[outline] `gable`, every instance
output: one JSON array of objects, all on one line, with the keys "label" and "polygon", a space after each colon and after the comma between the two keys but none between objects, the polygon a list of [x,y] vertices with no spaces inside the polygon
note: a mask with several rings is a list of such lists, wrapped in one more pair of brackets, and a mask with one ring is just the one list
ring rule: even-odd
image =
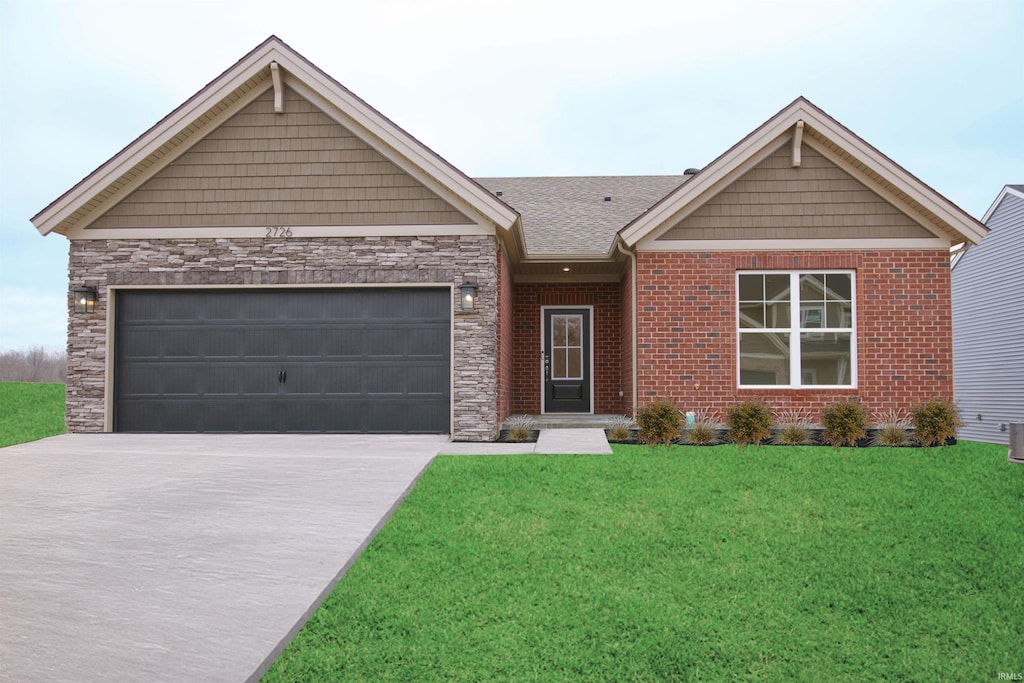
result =
[{"label": "gable", "polygon": [[423,225],[471,224],[470,219],[289,87],[285,89],[284,113],[275,113],[273,89],[268,90],[217,127],[194,146],[118,202],[85,229],[284,225],[291,226]]},{"label": "gable", "polygon": [[[958,242],[978,243],[988,230],[969,215],[801,96],[618,232],[624,246],[652,250],[734,248],[779,249],[784,238],[791,241],[785,248],[860,248],[868,245],[865,238],[853,236],[840,228],[861,228],[872,242],[871,234],[886,234],[888,248],[947,249]],[[814,157],[820,156],[847,174],[847,178],[826,167],[816,169],[834,190],[783,183],[777,186],[788,196],[782,198],[764,190],[769,179],[787,181],[783,166],[764,168],[765,178],[745,187],[749,192],[737,191],[728,204],[740,206],[722,222],[715,213],[726,211],[724,200],[699,215],[702,208],[772,155],[789,155],[789,168],[803,167],[802,152]],[[797,211],[796,203],[807,204],[816,217],[824,210],[826,231],[843,237],[797,237],[801,242],[780,236],[751,238],[743,234],[778,222],[777,217],[759,223],[757,219]],[[674,240],[663,233],[679,229],[704,230],[708,235],[728,235],[703,239],[676,231]],[[917,237],[896,237],[883,232],[888,226]],[[800,227],[813,228],[806,213],[799,212]],[[879,203],[879,199],[909,218],[909,223]],[[848,203],[853,215],[834,213]],[[925,228],[924,237],[910,223]],[[684,221],[695,214],[703,220]],[[822,193],[841,193],[834,197]]]},{"label": "gable", "polygon": [[[307,235],[352,236],[379,234],[497,234],[519,255],[513,235],[520,219],[516,212],[273,35],[30,219],[43,236],[55,232],[73,239],[101,239],[134,236],[154,237],[259,236],[278,219],[296,219]],[[258,99],[273,97],[276,105],[286,96],[310,108],[293,113],[279,107],[283,118],[298,113],[314,119],[324,115],[341,139],[366,141],[368,148],[348,147],[345,153],[359,158],[353,161],[339,161],[341,149],[314,147],[318,133],[286,150],[285,158],[267,161],[266,153],[279,150],[271,147],[299,132],[288,127],[256,139],[269,141],[267,149],[244,147],[211,149],[209,144],[195,148],[209,136],[225,145],[229,144],[215,134],[220,126]],[[161,175],[161,182],[145,184],[187,154],[195,161],[184,177],[176,175],[185,165]],[[298,176],[318,176],[304,185],[291,169],[279,168],[299,157],[309,158],[308,163],[298,163]],[[262,186],[251,178],[284,179],[285,187]],[[228,164],[209,164],[205,155],[224,154]],[[129,196],[145,186],[145,190],[115,210]],[[220,166],[213,174],[199,166]],[[162,219],[152,205],[162,203]],[[253,161],[238,161],[251,151]],[[205,182],[186,182],[194,175]],[[276,169],[251,168],[275,164]],[[335,164],[326,170],[316,164]]]},{"label": "gable", "polygon": [[801,165],[793,168],[790,145],[783,145],[657,238],[661,241],[674,240],[750,240],[930,238],[933,234],[807,144],[803,147]]}]

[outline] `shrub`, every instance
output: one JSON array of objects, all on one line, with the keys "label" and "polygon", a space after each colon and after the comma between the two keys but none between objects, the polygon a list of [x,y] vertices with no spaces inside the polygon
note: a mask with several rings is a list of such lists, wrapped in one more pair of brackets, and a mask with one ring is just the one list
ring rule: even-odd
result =
[{"label": "shrub", "polygon": [[628,441],[631,437],[631,430],[636,427],[636,422],[631,418],[627,416],[615,416],[606,423],[609,440],[614,441]]},{"label": "shrub", "polygon": [[806,445],[812,443],[810,430],[812,422],[805,410],[801,409],[783,411],[777,415],[776,428],[771,442],[777,445]]},{"label": "shrub", "polygon": [[872,421],[877,430],[871,445],[889,447],[899,447],[906,446],[909,442],[908,430],[910,422],[905,410],[895,409],[876,414]]},{"label": "shrub", "polygon": [[822,423],[824,427],[823,438],[825,442],[837,447],[844,445],[854,446],[857,440],[865,436],[868,420],[864,410],[857,401],[843,401],[825,407],[822,411]]},{"label": "shrub", "polygon": [[717,443],[718,439],[718,425],[709,412],[705,410],[700,410],[695,413],[694,425],[686,430],[683,437],[686,443],[694,445],[713,445]]},{"label": "shrub", "polygon": [[518,442],[527,441],[532,438],[532,432],[536,423],[534,419],[528,415],[514,415],[505,420],[505,426],[508,431],[508,440]]},{"label": "shrub", "polygon": [[959,417],[959,413],[955,405],[949,401],[938,399],[934,399],[912,407],[912,417],[911,417],[915,438],[924,446],[930,446],[934,444],[943,445],[947,439],[956,437],[957,429],[962,423]]},{"label": "shrub", "polygon": [[727,411],[726,420],[729,431],[729,440],[742,447],[747,444],[757,445],[771,436],[772,422],[772,415],[767,406],[761,400],[752,400],[733,405]]},{"label": "shrub", "polygon": [[657,444],[667,445],[680,435],[680,429],[682,422],[682,417],[678,410],[669,400],[658,400],[637,410],[637,422],[640,427],[639,438],[641,442],[653,446]]}]

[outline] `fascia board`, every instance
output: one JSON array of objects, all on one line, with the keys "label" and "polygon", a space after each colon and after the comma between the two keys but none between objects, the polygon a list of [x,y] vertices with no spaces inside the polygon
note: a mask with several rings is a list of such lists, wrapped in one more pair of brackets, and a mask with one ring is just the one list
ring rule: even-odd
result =
[{"label": "fascia board", "polygon": [[605,254],[600,254],[588,253],[584,254],[570,253],[531,253],[524,261],[528,263],[555,263],[574,262],[578,263],[595,262],[612,262],[616,259]]}]

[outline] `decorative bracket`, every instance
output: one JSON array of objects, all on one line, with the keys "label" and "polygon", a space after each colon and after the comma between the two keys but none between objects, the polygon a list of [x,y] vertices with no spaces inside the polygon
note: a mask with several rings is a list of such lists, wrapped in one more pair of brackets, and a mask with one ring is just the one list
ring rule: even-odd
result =
[{"label": "decorative bracket", "polygon": [[792,168],[800,167],[801,163],[801,148],[804,124],[803,120],[798,120],[795,125],[794,135],[792,141]]},{"label": "decorative bracket", "polygon": [[274,89],[274,111],[279,114],[284,112],[284,100],[283,83],[281,69],[276,61],[271,61],[270,66]]}]

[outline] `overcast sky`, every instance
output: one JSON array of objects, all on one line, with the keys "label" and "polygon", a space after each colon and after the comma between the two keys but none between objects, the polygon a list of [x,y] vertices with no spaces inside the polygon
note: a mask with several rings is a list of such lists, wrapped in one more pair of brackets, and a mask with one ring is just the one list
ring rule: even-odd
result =
[{"label": "overcast sky", "polygon": [[202,1],[0,0],[0,350],[65,346],[68,242],[61,235],[40,236],[29,219],[269,36],[277,36],[470,176],[676,174],[709,162],[801,94],[972,215],[980,218],[1004,184],[1024,182],[1024,3],[1019,0],[752,1],[620,0],[378,0],[322,2]]}]

